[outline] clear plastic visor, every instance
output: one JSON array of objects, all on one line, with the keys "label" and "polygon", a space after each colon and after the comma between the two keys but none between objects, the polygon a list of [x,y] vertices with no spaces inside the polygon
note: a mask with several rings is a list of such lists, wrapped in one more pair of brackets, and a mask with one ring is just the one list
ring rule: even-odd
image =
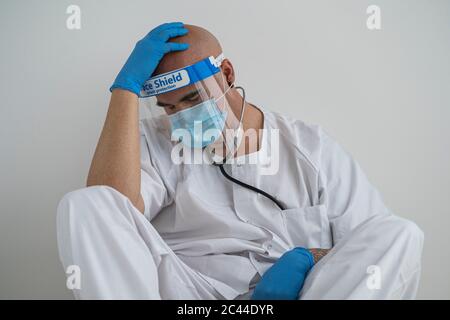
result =
[{"label": "clear plastic visor", "polygon": [[230,100],[230,87],[221,71],[204,79],[183,87],[151,97],[140,99],[143,107],[150,111],[151,122],[169,139],[174,143],[182,142],[187,146],[198,148],[203,148],[210,145],[227,144],[227,140],[236,135],[239,128],[242,108],[242,99]]}]

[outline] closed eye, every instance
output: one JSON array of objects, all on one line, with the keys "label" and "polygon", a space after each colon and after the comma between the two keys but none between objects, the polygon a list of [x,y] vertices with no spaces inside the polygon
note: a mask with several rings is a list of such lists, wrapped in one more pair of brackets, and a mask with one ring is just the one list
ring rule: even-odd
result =
[{"label": "closed eye", "polygon": [[194,102],[200,99],[200,97],[199,90],[195,90],[190,92],[184,96],[179,100],[180,104],[182,102]]},{"label": "closed eye", "polygon": [[184,101],[191,102],[196,102],[200,100],[200,96],[198,93],[194,96],[190,97]]},{"label": "closed eye", "polygon": [[[194,104],[201,101],[200,91],[198,90],[193,90],[185,95],[180,99],[178,103],[189,102],[187,103]],[[172,112],[176,110],[176,105],[170,104],[165,103],[160,101],[157,101],[157,105],[161,107],[163,107],[167,110]]]}]

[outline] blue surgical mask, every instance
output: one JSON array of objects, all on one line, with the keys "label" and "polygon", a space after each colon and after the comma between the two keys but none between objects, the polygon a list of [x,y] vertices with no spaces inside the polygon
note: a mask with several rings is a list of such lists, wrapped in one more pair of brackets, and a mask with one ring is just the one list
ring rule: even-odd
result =
[{"label": "blue surgical mask", "polygon": [[[220,138],[225,125],[225,121],[227,117],[227,112],[222,112],[217,105],[214,99],[210,99],[199,104],[171,115],[169,117],[172,129],[172,136],[180,137],[184,145],[195,148],[203,148],[207,146]],[[174,133],[176,129],[184,129],[185,131],[180,130]]]}]

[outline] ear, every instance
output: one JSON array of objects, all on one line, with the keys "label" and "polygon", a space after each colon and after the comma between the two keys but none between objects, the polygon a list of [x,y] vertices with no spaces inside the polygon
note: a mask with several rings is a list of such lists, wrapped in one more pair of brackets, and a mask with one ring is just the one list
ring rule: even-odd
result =
[{"label": "ear", "polygon": [[227,59],[222,60],[221,69],[224,75],[229,86],[235,82],[235,74],[234,69],[232,63]]}]

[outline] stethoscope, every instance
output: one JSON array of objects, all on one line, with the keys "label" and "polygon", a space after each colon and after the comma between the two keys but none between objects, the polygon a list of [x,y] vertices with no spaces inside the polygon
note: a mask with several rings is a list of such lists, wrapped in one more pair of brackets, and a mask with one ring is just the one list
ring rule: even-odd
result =
[{"label": "stethoscope", "polygon": [[[220,162],[212,161],[212,165],[219,167],[220,171],[224,177],[232,182],[237,184],[245,188],[253,191],[262,195],[266,197],[276,204],[281,210],[285,210],[285,208],[276,198],[264,191],[260,189],[245,183],[233,177],[226,172],[224,168],[224,165],[229,158],[232,152],[228,153]],[[245,101],[245,91],[243,87],[237,86],[236,85],[236,89],[240,89],[242,92],[243,100],[239,125],[241,127],[246,104]],[[237,139],[235,136],[234,143],[234,147],[237,148],[239,144]]]},{"label": "stethoscope", "polygon": [[253,191],[262,195],[273,201],[281,210],[285,210],[284,206],[276,199],[272,196],[266,192],[260,189],[245,183],[229,175],[225,170],[222,163],[220,164],[213,162],[212,164],[219,167],[220,170],[224,177],[229,180],[243,187]]}]

